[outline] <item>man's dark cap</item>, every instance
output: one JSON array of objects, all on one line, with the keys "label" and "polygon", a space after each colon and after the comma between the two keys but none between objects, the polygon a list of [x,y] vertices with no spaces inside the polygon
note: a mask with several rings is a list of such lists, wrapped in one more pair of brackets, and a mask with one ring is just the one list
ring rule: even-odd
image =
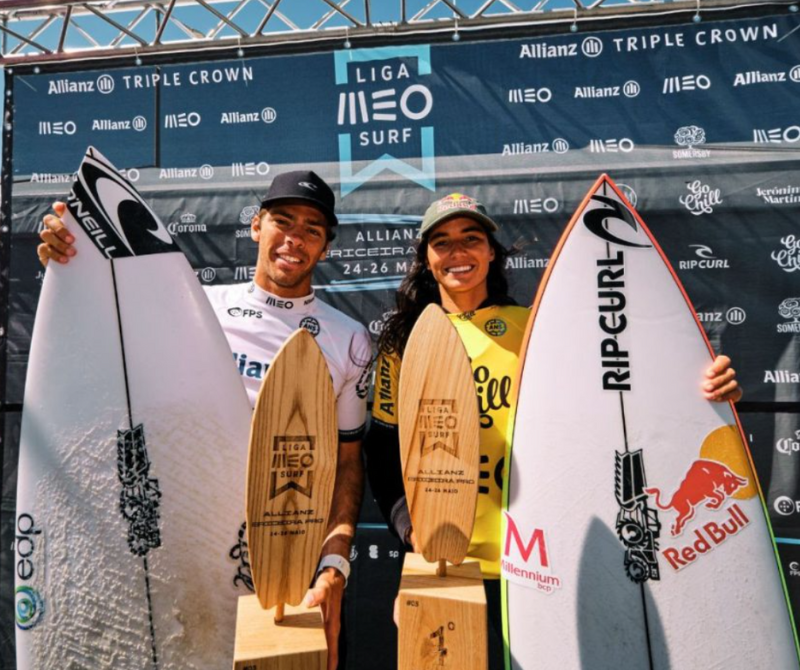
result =
[{"label": "man's dark cap", "polygon": [[335,214],[335,196],[329,185],[313,171],[289,171],[276,176],[273,180],[267,193],[261,204],[262,209],[280,200],[297,200],[304,201],[322,211],[331,227],[338,225],[338,220]]}]

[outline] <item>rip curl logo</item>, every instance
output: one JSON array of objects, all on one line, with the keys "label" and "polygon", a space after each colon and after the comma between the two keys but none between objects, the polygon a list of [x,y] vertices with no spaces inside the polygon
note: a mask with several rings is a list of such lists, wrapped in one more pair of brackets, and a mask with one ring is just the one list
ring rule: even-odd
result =
[{"label": "rip curl logo", "polygon": [[[434,127],[425,123],[433,108],[433,94],[423,78],[431,73],[430,46],[404,46],[340,51],[334,54],[336,86],[343,87],[339,91],[337,125],[347,131],[338,134],[341,188],[343,198],[383,171],[390,170],[431,191],[435,191]],[[365,167],[355,172],[353,162],[370,161]]]}]

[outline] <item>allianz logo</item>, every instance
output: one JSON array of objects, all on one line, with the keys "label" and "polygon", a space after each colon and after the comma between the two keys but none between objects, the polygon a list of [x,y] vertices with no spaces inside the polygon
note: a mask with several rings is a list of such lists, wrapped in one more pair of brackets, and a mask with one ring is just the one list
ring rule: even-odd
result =
[{"label": "allianz logo", "polygon": [[590,139],[589,148],[591,153],[631,153],[635,148],[635,143],[629,138],[623,138],[619,139]]},{"label": "allianz logo", "polygon": [[736,73],[733,85],[735,87],[766,83],[780,83],[790,81],[800,84],[800,65],[796,65],[788,71],[769,72],[765,72],[757,70]]},{"label": "allianz logo", "polygon": [[781,438],[776,441],[776,451],[782,454],[789,455],[800,453],[800,430],[794,431],[794,437],[787,437]]},{"label": "allianz logo", "polygon": [[690,270],[729,269],[729,263],[728,259],[717,258],[711,248],[705,245],[693,244],[688,246],[693,249],[698,259],[686,260],[679,261],[679,270]]},{"label": "allianz logo", "polygon": [[132,129],[138,132],[144,131],[147,127],[147,119],[143,116],[139,115],[130,120],[94,119],[92,122],[91,130],[96,131],[119,131]]},{"label": "allianz logo", "polygon": [[786,128],[758,129],[753,129],[753,142],[757,144],[764,144],[773,143],[777,144],[788,143],[797,143],[800,139],[800,125],[794,125]]},{"label": "allianz logo", "polygon": [[237,111],[229,112],[221,112],[220,125],[233,124],[253,123],[262,122],[268,124],[273,123],[277,118],[277,112],[271,107],[266,107],[260,112],[241,112]]},{"label": "allianz logo", "polygon": [[704,324],[713,323],[721,323],[726,322],[731,325],[740,325],[744,323],[746,319],[746,313],[744,309],[740,307],[731,307],[724,313],[720,311],[704,312],[699,312],[696,314],[698,321]]},{"label": "allianz logo", "polygon": [[107,74],[101,74],[96,81],[73,81],[67,78],[51,80],[48,85],[48,95],[56,95],[80,93],[91,93],[98,92],[102,94],[108,94],[113,92],[115,87],[115,81],[111,75]]},{"label": "allianz logo", "polygon": [[667,95],[699,90],[709,90],[712,84],[710,79],[707,75],[701,74],[696,75],[691,74],[682,76],[674,76],[665,78],[663,83],[662,94]]},{"label": "allianz logo", "polygon": [[170,234],[177,236],[183,233],[188,233],[207,232],[207,225],[203,223],[197,223],[195,215],[187,212],[181,215],[178,221],[175,221],[168,224],[167,228]]},{"label": "allianz logo", "polygon": [[240,162],[232,163],[231,168],[233,177],[262,177],[267,175],[270,171],[270,167],[268,163],[264,161],[259,162]]},{"label": "allianz logo", "polygon": [[168,129],[171,128],[191,128],[199,126],[202,120],[201,114],[193,111],[192,112],[172,114],[166,114],[164,118],[164,127]]},{"label": "allianz logo", "polygon": [[214,167],[208,164],[206,164],[198,168],[191,167],[189,168],[162,168],[159,172],[159,180],[178,179],[195,179],[199,177],[204,180],[209,180],[213,178],[214,174]]},{"label": "allianz logo", "polygon": [[585,38],[580,44],[576,43],[564,44],[551,44],[544,42],[538,42],[521,45],[519,54],[519,58],[548,59],[553,58],[574,57],[580,54],[586,57],[591,58],[597,57],[603,52],[604,46],[603,41],[599,38],[594,36],[590,36]]},{"label": "allianz logo", "polygon": [[574,88],[574,98],[600,98],[619,97],[623,95],[629,98],[634,98],[638,96],[641,91],[641,87],[637,81],[633,80],[629,80],[622,86],[617,85],[604,87],[592,86],[582,86]]},{"label": "allianz logo", "polygon": [[39,121],[38,126],[38,135],[54,135],[58,136],[65,135],[71,136],[77,132],[77,124],[73,121],[70,120],[66,121]]},{"label": "allianz logo", "polygon": [[568,152],[570,148],[568,141],[562,138],[557,138],[551,141],[527,143],[528,142],[516,142],[508,143],[503,145],[502,155],[506,156],[548,153],[564,154]]}]

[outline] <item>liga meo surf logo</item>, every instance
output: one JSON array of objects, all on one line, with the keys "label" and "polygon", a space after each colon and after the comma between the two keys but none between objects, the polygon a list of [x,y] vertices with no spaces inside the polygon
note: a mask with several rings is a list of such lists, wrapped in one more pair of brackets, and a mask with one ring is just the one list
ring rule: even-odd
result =
[{"label": "liga meo surf logo", "polygon": [[[339,89],[337,124],[341,131],[338,137],[342,198],[384,171],[389,170],[431,191],[435,190],[434,130],[428,119],[433,108],[434,100],[426,78],[431,72],[430,46],[408,46],[345,50],[334,53],[336,85]],[[364,168],[354,173],[354,161],[370,161]],[[421,162],[418,168],[406,159]]]},{"label": "liga meo surf logo", "polygon": [[312,498],[314,482],[315,448],[315,437],[308,435],[293,435],[289,436],[275,436],[270,463],[269,492],[269,499],[271,500],[284,493],[294,490],[308,498]]},{"label": "liga meo surf logo", "polygon": [[457,404],[455,399],[421,399],[417,419],[417,430],[419,434],[421,456],[424,457],[438,450],[442,450],[458,458],[459,424]]}]

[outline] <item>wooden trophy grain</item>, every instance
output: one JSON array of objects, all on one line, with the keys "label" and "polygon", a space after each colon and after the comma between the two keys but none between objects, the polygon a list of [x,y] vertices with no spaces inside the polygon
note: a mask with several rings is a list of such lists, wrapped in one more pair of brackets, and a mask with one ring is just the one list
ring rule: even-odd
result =
[{"label": "wooden trophy grain", "polygon": [[404,485],[412,523],[421,554],[406,554],[398,599],[398,670],[487,670],[486,601],[479,563],[474,560],[465,561],[474,522],[478,491],[480,425],[475,388],[469,359],[458,334],[441,308],[431,304],[420,316],[410,336],[404,353],[399,382],[399,427]]},{"label": "wooden trophy grain", "polygon": [[338,447],[334,392],[327,364],[312,335],[301,328],[284,343],[270,366],[258,396],[252,422],[246,486],[246,514],[249,557],[255,595],[240,597],[238,607],[233,669],[238,670],[326,670],[327,648],[319,608],[308,609],[300,604],[314,576],[325,536],[336,474]]}]

